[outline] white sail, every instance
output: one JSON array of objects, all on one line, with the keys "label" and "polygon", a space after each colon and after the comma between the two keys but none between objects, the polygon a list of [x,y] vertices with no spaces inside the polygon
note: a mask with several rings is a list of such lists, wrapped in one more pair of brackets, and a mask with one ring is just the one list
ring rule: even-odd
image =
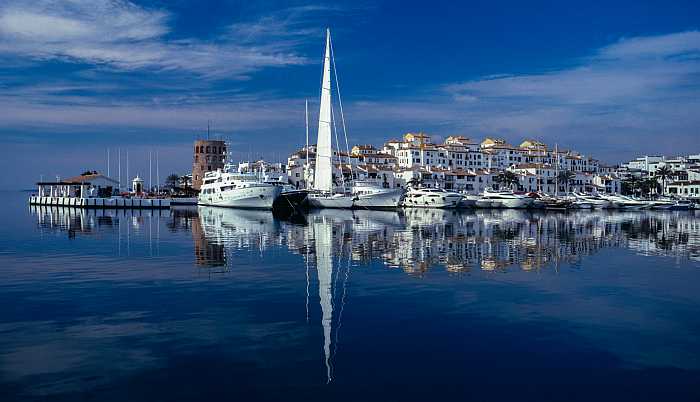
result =
[{"label": "white sail", "polygon": [[317,151],[314,184],[314,189],[326,192],[332,192],[333,188],[332,175],[332,154],[331,131],[331,95],[330,52],[330,30],[327,30],[327,35],[321,96],[320,107],[318,131]]},{"label": "white sail", "polygon": [[332,244],[332,228],[331,223],[324,220],[316,221],[313,226],[314,232],[315,244],[316,264],[318,277],[319,295],[322,314],[322,324],[324,336],[324,350],[325,362],[327,373],[327,380],[329,383],[332,379],[331,364],[330,360],[331,354],[330,348],[331,344],[332,320],[333,313],[332,294],[331,289],[333,269]]}]

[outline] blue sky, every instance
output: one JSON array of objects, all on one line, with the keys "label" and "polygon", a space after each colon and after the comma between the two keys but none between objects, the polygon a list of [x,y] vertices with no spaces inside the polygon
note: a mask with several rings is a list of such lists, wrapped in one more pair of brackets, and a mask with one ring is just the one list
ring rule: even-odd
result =
[{"label": "blue sky", "polygon": [[190,141],[206,132],[207,120],[213,120],[213,132],[230,140],[241,159],[253,155],[279,160],[304,142],[304,98],[317,107],[325,26],[332,28],[337,64],[351,143],[379,143],[408,131],[422,130],[440,137],[458,133],[474,138],[496,135],[517,143],[524,137],[540,139],[615,162],[640,154],[700,152],[700,5],[697,1],[651,2],[544,2],[496,1],[472,2],[360,2],[138,1],[114,0],[28,1],[2,0],[0,6],[0,166],[6,172],[22,172],[1,177],[0,186],[13,188],[28,187],[40,176],[70,175],[86,169],[105,170],[106,148],[129,150],[131,173],[145,174],[148,150],[160,150],[162,176],[171,171],[187,172],[191,161]]}]

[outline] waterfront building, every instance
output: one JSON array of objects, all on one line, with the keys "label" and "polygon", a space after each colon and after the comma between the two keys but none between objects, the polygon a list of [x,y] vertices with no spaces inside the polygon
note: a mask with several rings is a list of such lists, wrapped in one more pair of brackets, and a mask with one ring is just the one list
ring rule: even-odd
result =
[{"label": "waterfront building", "polygon": [[38,197],[58,197],[75,198],[102,197],[110,197],[119,189],[119,182],[96,171],[86,171],[83,174],[65,179],[52,182],[38,182]]},{"label": "waterfront building", "polygon": [[192,185],[194,189],[199,190],[202,184],[203,179],[206,173],[218,170],[223,169],[226,162],[227,149],[224,141],[220,140],[197,140],[194,142],[193,155],[192,180]]},{"label": "waterfront building", "polygon": [[592,183],[597,193],[618,194],[622,192],[622,182],[620,178],[614,174],[609,174],[600,174],[594,175]]},{"label": "waterfront building", "polygon": [[683,180],[681,181],[675,181],[667,183],[665,191],[668,194],[672,195],[676,195],[684,197],[696,199],[700,199],[700,180]]},{"label": "waterfront building", "polygon": [[[588,193],[621,193],[623,181],[633,176],[642,179],[653,176],[661,166],[671,167],[672,173],[667,179],[668,191],[680,194],[693,194],[691,182],[700,181],[700,154],[669,158],[662,156],[644,156],[618,166],[603,165],[596,159],[578,152],[549,145],[536,139],[526,138],[516,146],[496,137],[488,137],[479,143],[463,135],[450,135],[441,143],[436,142],[429,134],[408,132],[399,139],[387,140],[380,150],[371,144],[355,145],[348,156],[343,153],[334,154],[334,173],[338,178],[342,172],[339,166],[350,166],[342,170],[345,180],[367,178],[381,182],[385,186],[404,187],[410,183],[420,181],[424,187],[436,187],[478,194],[485,189],[499,187],[494,179],[501,171],[510,170],[518,175],[519,183],[513,188],[522,191],[537,191],[550,194],[575,192]],[[302,185],[306,153],[303,149],[292,154],[288,160],[290,183]],[[569,172],[570,179],[565,183],[561,182],[557,188],[557,175],[561,172]],[[311,145],[310,152],[312,170],[315,151]]]}]

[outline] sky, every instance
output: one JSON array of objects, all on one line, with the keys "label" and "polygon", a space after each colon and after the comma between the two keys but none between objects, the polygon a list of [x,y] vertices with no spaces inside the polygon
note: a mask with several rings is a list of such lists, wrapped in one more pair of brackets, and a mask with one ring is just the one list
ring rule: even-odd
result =
[{"label": "sky", "polygon": [[158,152],[161,180],[170,173],[187,173],[191,168],[193,139],[207,136],[207,121],[211,121],[210,137],[230,141],[234,160],[263,157],[274,162],[282,159],[305,143],[304,100],[309,99],[312,143],[315,136],[325,29],[331,28],[339,83],[350,143],[380,144],[407,132],[424,131],[438,139],[457,134],[480,140],[487,136],[503,138],[514,144],[530,137],[596,157],[605,163],[617,163],[639,155],[700,153],[700,1],[588,1],[430,1],[331,2],[135,0],[0,0],[0,147],[1,189],[31,188],[38,179],[73,176],[87,170],[106,171],[108,148],[112,177],[117,169],[116,153],[121,149],[123,171],[128,151],[130,175],[148,176],[148,154]]}]

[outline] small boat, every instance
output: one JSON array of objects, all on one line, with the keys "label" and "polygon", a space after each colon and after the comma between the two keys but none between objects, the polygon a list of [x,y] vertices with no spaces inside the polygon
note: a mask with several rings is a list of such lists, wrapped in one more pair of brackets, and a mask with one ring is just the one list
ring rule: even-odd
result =
[{"label": "small boat", "polygon": [[607,196],[607,200],[611,201],[613,208],[628,210],[639,210],[651,208],[653,204],[649,202],[621,195]]},{"label": "small boat", "polygon": [[282,190],[280,194],[273,203],[273,209],[278,211],[287,210],[300,212],[305,206],[309,191],[304,189],[296,189],[289,185],[281,185]]},{"label": "small boat", "polygon": [[306,204],[311,208],[323,209],[324,208],[334,208],[349,209],[353,207],[354,197],[350,194],[310,191],[306,199]]},{"label": "small boat", "polygon": [[591,194],[587,194],[573,193],[573,196],[578,200],[589,203],[591,204],[593,208],[602,209],[610,208],[612,205],[611,201],[599,195]]},{"label": "small boat", "polygon": [[695,204],[689,200],[678,200],[677,202],[668,209],[675,211],[683,211],[692,210],[697,208],[697,204]]},{"label": "small boat", "polygon": [[352,207],[362,209],[391,209],[398,208],[403,197],[404,190],[400,188],[384,188],[372,183],[362,182],[354,182],[352,189],[353,201]]},{"label": "small boat", "polygon": [[476,207],[476,202],[481,198],[477,195],[468,194],[463,192],[462,193],[462,198],[459,203],[458,206],[460,208],[472,208]]},{"label": "small boat", "polygon": [[532,198],[524,195],[516,194],[511,191],[485,191],[474,204],[480,208],[526,208],[530,206],[532,202]]},{"label": "small boat", "polygon": [[402,206],[407,207],[434,208],[457,208],[463,196],[459,193],[453,192],[440,188],[410,188],[403,199]]},{"label": "small boat", "polygon": [[538,199],[541,204],[545,210],[556,210],[563,211],[567,210],[572,209],[574,202],[570,199],[559,197],[545,196]]}]

